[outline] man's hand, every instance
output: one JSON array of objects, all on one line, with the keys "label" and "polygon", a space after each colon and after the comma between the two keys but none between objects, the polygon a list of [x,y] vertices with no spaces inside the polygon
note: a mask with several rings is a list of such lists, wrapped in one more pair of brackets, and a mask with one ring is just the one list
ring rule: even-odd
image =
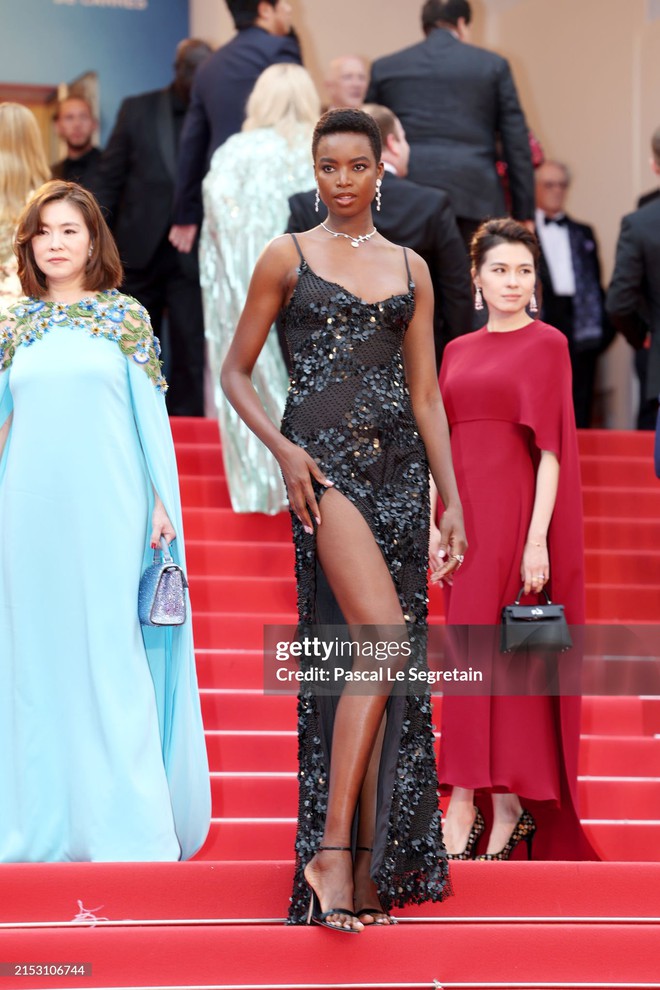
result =
[{"label": "man's hand", "polygon": [[198,230],[198,224],[191,224],[187,225],[173,225],[170,230],[169,235],[169,241],[179,252],[188,254],[192,249]]}]

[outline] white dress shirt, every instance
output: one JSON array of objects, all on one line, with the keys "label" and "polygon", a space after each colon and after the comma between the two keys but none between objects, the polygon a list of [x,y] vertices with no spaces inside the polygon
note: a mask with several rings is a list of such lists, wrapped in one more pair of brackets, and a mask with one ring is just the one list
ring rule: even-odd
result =
[{"label": "white dress shirt", "polygon": [[[576,291],[568,227],[554,223],[546,223],[546,214],[541,210],[537,208],[535,212],[536,228],[550,275],[555,294],[561,296],[574,296]],[[563,217],[563,214],[558,214],[557,218]]]}]

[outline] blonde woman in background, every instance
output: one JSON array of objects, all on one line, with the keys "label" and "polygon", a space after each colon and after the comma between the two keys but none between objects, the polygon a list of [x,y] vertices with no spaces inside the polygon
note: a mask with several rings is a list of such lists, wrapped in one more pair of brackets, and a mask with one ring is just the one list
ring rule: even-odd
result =
[{"label": "blonde woman in background", "polygon": [[[204,218],[200,244],[200,267],[208,356],[220,426],[224,464],[234,511],[276,513],[288,506],[279,466],[266,447],[251,432],[225,398],[220,388],[219,373],[244,305],[250,278],[258,257],[268,242],[286,229],[289,212],[288,199],[292,194],[314,187],[313,165],[309,152],[312,130],[320,114],[320,101],[310,76],[302,67],[292,64],[277,64],[266,69],[258,79],[248,101],[242,132],[229,138],[215,153],[203,184]],[[270,418],[279,428],[288,386],[288,376],[273,326],[253,372],[253,383]]]},{"label": "blonde woman in background", "polygon": [[17,220],[31,192],[50,179],[50,172],[36,118],[29,109],[17,103],[3,102],[0,106],[0,309],[5,309],[16,301],[22,294],[21,286],[17,273],[17,261],[13,248],[14,233]]}]

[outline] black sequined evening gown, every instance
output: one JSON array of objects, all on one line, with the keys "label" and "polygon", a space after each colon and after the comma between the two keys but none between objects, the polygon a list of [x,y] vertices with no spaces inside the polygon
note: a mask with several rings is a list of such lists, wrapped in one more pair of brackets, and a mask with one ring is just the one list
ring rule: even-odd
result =
[{"label": "black sequined evening gown", "polygon": [[[425,665],[429,507],[428,472],[425,449],[416,427],[404,374],[402,342],[415,307],[414,286],[404,249],[409,291],[375,303],[365,303],[339,285],[321,278],[307,264],[296,241],[300,256],[299,281],[282,317],[292,362],[291,382],[281,428],[284,435],[310,453],[336,488],[360,510],[384,556],[399,597],[416,666]],[[371,871],[384,909],[443,898],[450,892],[447,861],[441,835],[437,774],[433,743],[430,694],[390,695],[387,704],[386,729],[379,772],[376,829]],[[298,708],[299,752],[299,801],[295,876],[288,923],[304,923],[310,898],[302,872],[321,842],[326,814],[332,730],[338,697],[320,696],[306,686],[300,693]],[[292,513],[300,626],[343,621],[316,557],[315,536],[307,534]],[[315,485],[319,498],[323,487]]]}]

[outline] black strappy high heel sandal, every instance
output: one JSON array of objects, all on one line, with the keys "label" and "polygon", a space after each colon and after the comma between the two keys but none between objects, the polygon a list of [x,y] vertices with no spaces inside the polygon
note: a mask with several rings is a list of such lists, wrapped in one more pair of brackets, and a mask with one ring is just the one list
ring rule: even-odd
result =
[{"label": "black strappy high heel sandal", "polygon": [[[330,922],[326,919],[332,915],[341,914],[361,920],[353,911],[343,907],[331,908],[323,913],[318,895],[307,879],[304,879],[310,891],[310,902],[307,919],[307,925],[316,924],[338,932],[356,934],[360,933],[360,929],[347,928],[335,923]],[[352,852],[352,847],[319,846],[317,852],[326,851],[345,851]]]},{"label": "black strappy high heel sandal", "polygon": [[447,853],[447,860],[469,860],[475,858],[477,845],[485,830],[485,822],[479,809],[475,805],[475,818],[467,839],[466,845],[461,853]]},{"label": "black strappy high heel sandal", "polygon": [[[398,921],[380,907],[376,908],[372,907],[365,907],[358,911],[355,915],[360,921],[362,915],[370,915],[374,917],[380,915],[389,920],[382,922],[375,921],[364,926],[378,925],[382,926],[398,924]],[[373,847],[356,846],[356,852],[359,851],[373,852]]]}]

